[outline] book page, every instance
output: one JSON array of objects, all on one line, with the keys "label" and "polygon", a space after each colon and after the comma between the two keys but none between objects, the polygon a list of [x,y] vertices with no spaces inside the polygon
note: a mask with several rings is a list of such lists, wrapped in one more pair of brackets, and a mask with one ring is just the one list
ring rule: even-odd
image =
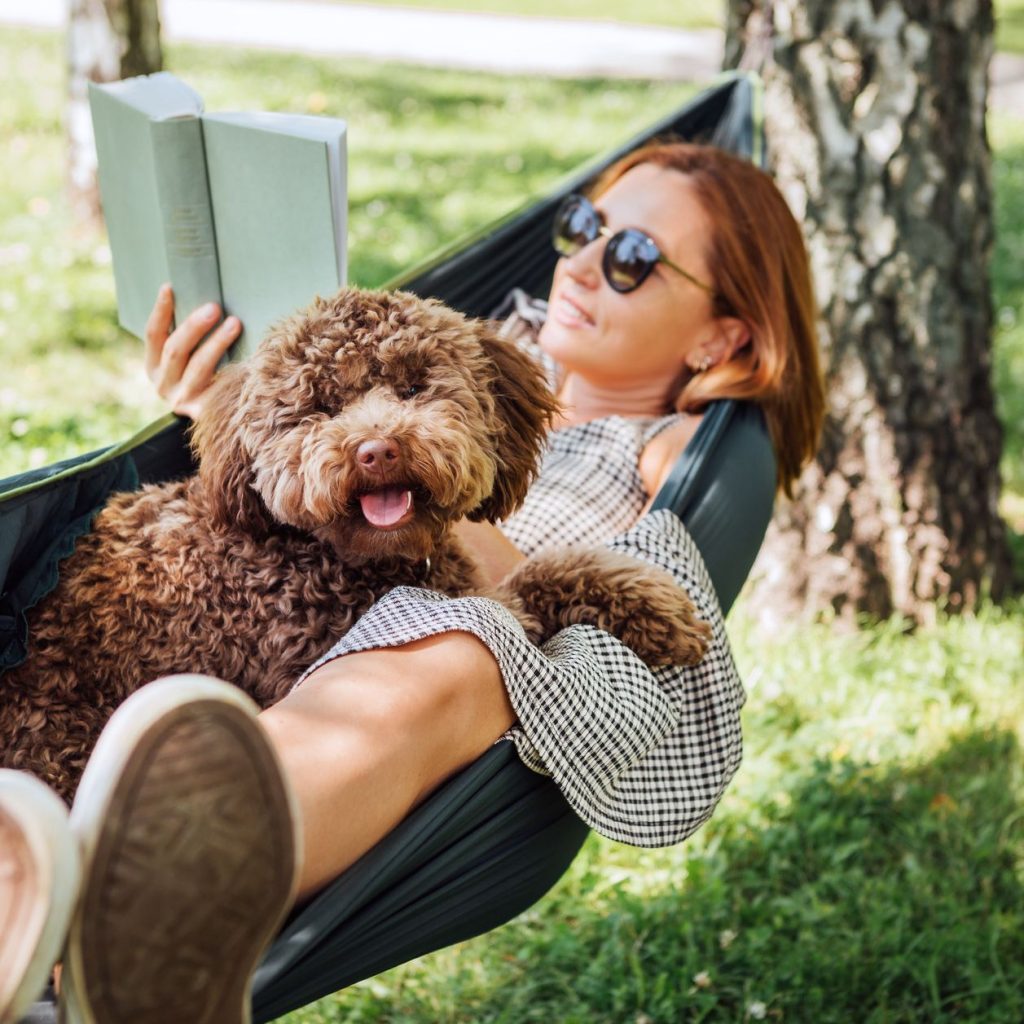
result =
[{"label": "book page", "polygon": [[103,85],[102,89],[106,94],[143,113],[152,120],[162,120],[180,117],[197,117],[202,113],[203,103],[199,94],[184,82],[169,72],[158,72],[150,75],[139,76]]}]

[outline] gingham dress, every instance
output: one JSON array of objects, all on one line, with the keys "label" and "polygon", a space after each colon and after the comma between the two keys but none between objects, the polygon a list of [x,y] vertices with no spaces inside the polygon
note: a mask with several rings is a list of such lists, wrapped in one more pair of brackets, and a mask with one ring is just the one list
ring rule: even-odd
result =
[{"label": "gingham dress", "polygon": [[528,556],[547,544],[602,543],[667,570],[688,593],[714,634],[708,653],[698,666],[650,670],[613,636],[591,626],[569,626],[539,648],[529,642],[514,616],[488,598],[449,598],[432,591],[400,586],[385,596],[310,670],[345,653],[399,645],[451,630],[471,631],[494,653],[519,722],[506,735],[528,767],[552,777],[578,815],[600,834],[640,847],[666,846],[681,841],[708,819],[741,759],[740,709],[745,696],[732,659],[718,602],[700,553],[677,516],[665,509],[637,519],[647,499],[637,467],[645,443],[677,419],[672,416],[651,420],[611,417],[560,430],[552,434],[540,473],[521,509],[501,526],[504,533]]}]

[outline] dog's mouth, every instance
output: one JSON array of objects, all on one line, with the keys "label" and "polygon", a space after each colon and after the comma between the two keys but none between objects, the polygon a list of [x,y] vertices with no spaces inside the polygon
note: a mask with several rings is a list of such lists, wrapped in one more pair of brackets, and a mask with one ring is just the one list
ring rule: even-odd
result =
[{"label": "dog's mouth", "polygon": [[389,485],[362,493],[357,498],[364,518],[374,528],[382,530],[395,530],[409,522],[416,515],[414,490],[404,485]]}]

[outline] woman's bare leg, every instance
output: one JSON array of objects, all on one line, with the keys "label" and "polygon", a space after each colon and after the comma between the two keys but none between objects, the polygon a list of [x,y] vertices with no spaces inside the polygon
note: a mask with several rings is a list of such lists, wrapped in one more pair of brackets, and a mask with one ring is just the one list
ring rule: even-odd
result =
[{"label": "woman's bare leg", "polygon": [[447,777],[473,761],[500,737],[515,720],[496,661],[484,642],[466,632],[449,632],[401,646],[350,654],[327,663],[309,676],[297,690],[260,716],[297,796],[303,819],[304,857],[299,883],[299,900],[306,898],[339,874],[392,829],[420,801]]}]

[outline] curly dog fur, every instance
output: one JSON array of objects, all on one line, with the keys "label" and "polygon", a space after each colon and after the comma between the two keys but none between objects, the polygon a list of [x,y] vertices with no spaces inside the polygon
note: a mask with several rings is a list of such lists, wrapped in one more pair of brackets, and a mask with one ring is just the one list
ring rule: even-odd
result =
[{"label": "curly dog fur", "polygon": [[[266,708],[284,696],[299,673],[330,647],[384,593],[398,584],[418,585],[455,595],[480,591],[476,570],[449,530],[461,517],[499,521],[517,509],[533,479],[555,403],[536,364],[490,326],[413,295],[345,289],[278,324],[251,360],[221,372],[191,438],[200,466],[195,477],[112,497],[62,568],[60,585],[33,611],[29,660],[3,677],[0,722],[3,766],[30,769],[70,799],[97,736],[114,708],[144,683],[171,672],[198,671],[234,682]],[[601,550],[581,564],[578,552],[530,560],[493,595],[509,604],[535,641],[576,620],[627,633],[648,663],[690,662],[702,656],[707,633],[684,593],[664,573]],[[657,617],[647,630],[637,628],[637,614]]]}]

